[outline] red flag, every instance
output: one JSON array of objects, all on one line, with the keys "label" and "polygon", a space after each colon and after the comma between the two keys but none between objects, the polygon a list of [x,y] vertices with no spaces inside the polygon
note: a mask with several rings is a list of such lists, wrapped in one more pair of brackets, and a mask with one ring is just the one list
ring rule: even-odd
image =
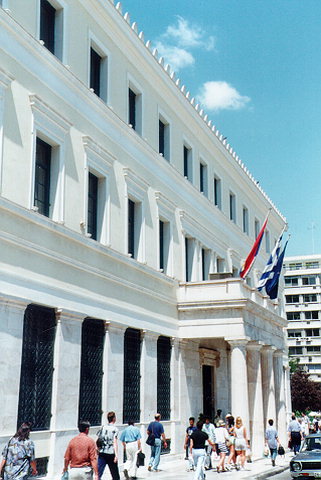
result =
[{"label": "red flag", "polygon": [[240,272],[240,277],[244,279],[249,272],[255,260],[260,248],[261,243],[267,223],[269,214],[270,212],[267,215],[262,227],[258,235],[248,256],[245,261],[243,266]]}]

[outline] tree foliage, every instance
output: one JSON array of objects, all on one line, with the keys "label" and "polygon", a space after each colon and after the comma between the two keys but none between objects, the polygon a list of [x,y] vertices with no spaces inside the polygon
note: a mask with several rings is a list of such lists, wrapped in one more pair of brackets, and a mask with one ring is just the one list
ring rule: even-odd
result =
[{"label": "tree foliage", "polygon": [[318,384],[310,380],[308,374],[300,370],[296,370],[291,377],[291,387],[292,407],[293,411],[299,411],[303,413],[310,411],[321,411],[321,390]]}]

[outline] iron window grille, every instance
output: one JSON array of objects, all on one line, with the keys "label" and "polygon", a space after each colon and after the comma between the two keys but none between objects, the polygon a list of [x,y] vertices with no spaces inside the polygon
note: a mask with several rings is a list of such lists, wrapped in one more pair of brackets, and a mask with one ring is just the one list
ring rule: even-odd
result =
[{"label": "iron window grille", "polygon": [[159,336],[157,343],[157,411],[161,413],[163,420],[170,420],[170,415],[171,411],[170,407],[171,387],[170,367],[171,359],[171,345],[169,337]]},{"label": "iron window grille", "polygon": [[105,333],[105,326],[103,321],[91,318],[87,318],[83,321],[82,328],[81,359],[80,380],[79,403],[79,409],[78,416],[79,420],[85,420],[89,421],[91,425],[100,425],[102,413],[102,394],[103,372],[103,360]]},{"label": "iron window grille", "polygon": [[128,328],[125,333],[124,340],[124,386],[123,409],[123,423],[126,423],[130,420],[136,423],[140,422],[140,377],[141,379],[140,370],[141,348],[141,335],[139,330]]},{"label": "iron window grille", "polygon": [[17,423],[18,427],[24,422],[28,421],[32,423],[32,429],[37,431],[42,430],[49,430],[51,417],[52,386],[54,351],[54,346],[56,327],[55,309],[34,305],[30,305],[25,309],[23,335],[23,342],[21,362],[20,388],[19,393],[18,416]]}]

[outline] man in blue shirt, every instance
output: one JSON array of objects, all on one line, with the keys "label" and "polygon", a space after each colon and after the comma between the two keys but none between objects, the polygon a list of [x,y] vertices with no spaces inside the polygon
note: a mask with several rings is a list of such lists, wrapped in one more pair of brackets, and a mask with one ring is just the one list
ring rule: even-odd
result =
[{"label": "man in blue shirt", "polygon": [[126,452],[126,461],[124,465],[124,475],[127,480],[130,478],[136,478],[137,466],[137,455],[138,451],[141,451],[141,434],[138,428],[134,426],[134,421],[128,421],[128,427],[123,430],[120,436],[120,441],[121,441]]},{"label": "man in blue shirt", "polygon": [[148,427],[147,431],[147,435],[154,434],[155,438],[155,444],[151,448],[151,455],[148,468],[148,471],[159,471],[158,466],[160,461],[161,445],[161,438],[164,442],[164,448],[168,448],[167,447],[166,439],[163,426],[160,422],[161,416],[160,412],[155,415],[155,421],[151,422]]}]

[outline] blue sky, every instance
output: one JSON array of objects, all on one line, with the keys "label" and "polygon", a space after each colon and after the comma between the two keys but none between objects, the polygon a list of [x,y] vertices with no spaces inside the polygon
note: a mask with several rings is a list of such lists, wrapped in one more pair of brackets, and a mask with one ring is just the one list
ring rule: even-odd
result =
[{"label": "blue sky", "polygon": [[141,0],[123,0],[123,13],[128,10],[132,20],[138,22],[138,27],[174,68],[190,93],[201,101],[210,118],[227,140],[282,213],[287,217],[291,237],[286,255],[312,254],[321,252],[321,45],[321,0],[174,0]]}]

